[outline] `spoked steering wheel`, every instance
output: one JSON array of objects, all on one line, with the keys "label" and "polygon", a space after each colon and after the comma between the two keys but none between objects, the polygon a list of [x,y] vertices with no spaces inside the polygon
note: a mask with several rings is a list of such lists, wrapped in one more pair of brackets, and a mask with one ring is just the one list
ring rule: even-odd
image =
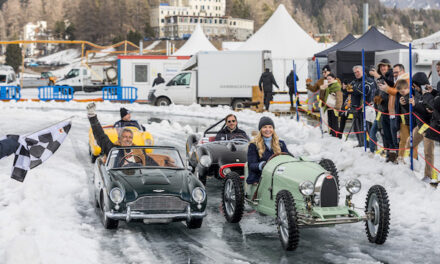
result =
[{"label": "spoked steering wheel", "polygon": [[[131,152],[122,157],[121,160],[119,162],[119,167],[122,167],[133,166],[133,164],[139,164],[139,166],[142,165],[142,158],[138,155],[134,154]],[[135,162],[130,161],[127,159],[131,157],[134,157]],[[136,162],[136,158],[140,159],[139,160],[139,162]],[[124,164],[124,162],[127,162],[127,164]]]}]

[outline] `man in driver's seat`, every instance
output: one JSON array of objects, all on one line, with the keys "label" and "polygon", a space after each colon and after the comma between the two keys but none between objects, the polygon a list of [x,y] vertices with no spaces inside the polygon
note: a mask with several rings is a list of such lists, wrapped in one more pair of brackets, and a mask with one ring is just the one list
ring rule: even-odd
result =
[{"label": "man in driver's seat", "polygon": [[239,138],[249,140],[249,138],[246,133],[246,132],[238,128],[238,124],[236,116],[234,114],[230,114],[225,117],[225,122],[224,126],[217,134],[215,139],[216,141],[225,140],[230,140],[235,138]]},{"label": "man in driver's seat", "polygon": [[[97,117],[96,112],[96,107],[95,103],[91,103],[87,105],[88,118],[91,125],[92,131],[98,146],[100,146],[105,156],[107,156],[113,147],[126,147],[133,146],[133,133],[130,129],[126,128],[122,128],[118,135],[118,140],[114,144],[105,133]],[[141,164],[144,166],[158,166],[157,162],[150,157],[141,149],[124,149],[119,152],[117,157],[115,166],[120,167],[134,163]]]}]

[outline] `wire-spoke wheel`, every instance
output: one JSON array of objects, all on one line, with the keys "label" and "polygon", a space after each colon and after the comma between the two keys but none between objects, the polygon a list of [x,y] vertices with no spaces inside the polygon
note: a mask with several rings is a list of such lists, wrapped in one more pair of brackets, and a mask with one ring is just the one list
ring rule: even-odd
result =
[{"label": "wire-spoke wheel", "polygon": [[294,199],[290,192],[286,190],[283,190],[278,193],[276,201],[277,223],[278,232],[280,237],[281,243],[284,249],[290,251],[294,250],[297,248],[299,241],[299,231],[297,221],[297,213],[295,205]]},{"label": "wire-spoke wheel", "polygon": [[242,217],[244,209],[244,193],[242,181],[239,175],[235,172],[231,172],[225,176],[227,177],[224,182],[222,194],[222,206],[224,215],[227,221],[231,223],[236,223],[240,221]]},{"label": "wire-spoke wheel", "polygon": [[390,216],[390,212],[388,196],[385,188],[379,185],[373,185],[369,190],[366,201],[366,205],[365,212],[368,218],[366,222],[366,231],[368,238],[371,243],[382,244],[386,241],[389,230]]}]

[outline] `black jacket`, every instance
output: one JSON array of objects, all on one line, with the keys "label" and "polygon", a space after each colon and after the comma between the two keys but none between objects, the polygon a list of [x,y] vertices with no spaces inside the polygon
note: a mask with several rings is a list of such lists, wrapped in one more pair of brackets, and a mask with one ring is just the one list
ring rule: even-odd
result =
[{"label": "black jacket", "polygon": [[[289,88],[289,93],[293,94],[295,92],[294,89],[295,87],[294,86],[295,80],[293,75],[293,71],[292,70],[288,76],[287,76],[286,80],[286,84]],[[296,82],[297,81],[299,80],[297,74],[295,74],[296,78]]]},{"label": "black jacket", "polygon": [[[440,132],[440,96],[436,96],[431,102],[433,111],[431,120],[430,125],[432,128]],[[440,142],[440,134],[432,130],[433,129],[428,129],[425,135],[427,138]]]},{"label": "black jacket", "polygon": [[156,85],[166,82],[165,81],[162,77],[158,77],[156,78],[155,78],[153,83],[152,86],[153,87]]},{"label": "black jacket", "polygon": [[19,146],[18,139],[18,136],[16,136],[17,138],[14,138],[10,136],[7,136],[9,137],[0,141],[0,159],[4,157],[8,156],[14,153],[15,153]]},{"label": "black jacket", "polygon": [[[359,107],[362,105],[363,99],[363,87],[362,78],[358,79],[356,79],[351,82],[351,84],[353,88],[353,92],[351,96],[351,103],[353,107]],[[372,98],[376,89],[376,85],[374,80],[372,78],[365,76],[365,84],[366,100],[368,103],[372,103],[371,102],[373,98]]]},{"label": "black jacket", "polygon": [[273,86],[274,84],[278,89],[279,87],[276,82],[272,73],[270,72],[263,72],[260,78],[259,83],[260,90],[266,92],[272,92]]},{"label": "black jacket", "polygon": [[145,131],[145,127],[139,124],[140,123],[136,120],[125,121],[121,119],[122,120],[117,121],[114,125],[115,128],[120,127],[120,128],[128,126],[131,126],[136,127],[141,130]]},{"label": "black jacket", "polygon": [[[250,143],[248,149],[247,159],[248,165],[248,176],[246,180],[247,184],[252,184],[260,181],[261,173],[259,166],[260,162],[265,161],[266,161],[274,154],[273,150],[268,150],[268,148],[266,148],[261,159],[259,156],[257,147],[254,143]],[[284,141],[280,140],[279,139],[279,143],[281,148],[281,152],[288,153],[290,153],[289,152]]]},{"label": "black jacket", "polygon": [[100,146],[103,154],[107,155],[113,147],[118,146],[118,145],[112,143],[108,136],[105,133],[96,115],[88,118],[91,125],[92,131],[98,146]]},{"label": "black jacket", "polygon": [[417,91],[414,92],[415,105],[413,110],[415,114],[423,120],[423,122],[417,118],[416,119],[417,126],[420,127],[425,123],[429,124],[433,115],[427,111],[427,108],[433,109],[433,102],[435,97],[438,93],[437,90],[433,90],[431,93],[427,93],[423,94]]},{"label": "black jacket", "polygon": [[230,140],[236,138],[240,138],[249,140],[249,138],[246,133],[246,132],[242,130],[237,127],[236,128],[234,131],[231,131],[225,126],[218,132],[215,138],[216,141],[225,140]]}]

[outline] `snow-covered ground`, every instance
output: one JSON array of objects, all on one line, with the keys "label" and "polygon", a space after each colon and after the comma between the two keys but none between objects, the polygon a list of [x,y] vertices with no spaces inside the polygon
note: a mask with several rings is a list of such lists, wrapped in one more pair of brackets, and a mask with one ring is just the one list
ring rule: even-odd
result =
[{"label": "snow-covered ground", "polygon": [[[342,184],[351,178],[359,178],[364,188],[353,198],[356,206],[363,210],[367,189],[375,184],[381,184],[388,190],[391,206],[391,228],[387,242],[380,246],[369,243],[366,237],[364,223],[325,228],[301,230],[300,246],[297,251],[285,253],[281,248],[273,219],[248,212],[239,225],[228,225],[219,210],[220,200],[220,183],[214,179],[208,181],[209,213],[200,230],[188,230],[181,224],[147,226],[134,224],[124,225],[115,232],[104,230],[90,201],[88,181],[93,169],[88,158],[88,132],[89,126],[85,111],[86,103],[0,102],[0,136],[12,133],[21,134],[33,131],[74,115],[72,128],[68,137],[57,153],[42,165],[30,171],[23,184],[9,178],[13,156],[0,161],[2,182],[0,196],[0,263],[158,263],[295,263],[438,263],[440,239],[440,192],[421,181],[421,172],[412,173],[408,165],[396,165],[385,163],[384,159],[378,156],[371,158],[359,148],[354,148],[355,141],[344,142],[326,135],[322,137],[319,129],[306,124],[306,119],[297,122],[287,117],[273,117],[278,135],[287,142],[289,150],[295,155],[304,155],[314,159],[329,158],[335,161]],[[140,120],[154,136],[156,144],[168,144],[177,146],[184,158],[184,145],[188,134],[198,131],[231,112],[228,107],[201,107],[197,105],[161,107],[135,104],[130,104],[98,103],[98,115],[103,124],[112,123],[119,118],[119,107],[123,106],[133,110],[133,117]],[[236,113],[241,127],[249,133],[256,128],[259,118],[263,115],[248,110]],[[415,166],[417,171],[422,171],[424,164],[416,161]],[[341,189],[341,198],[345,197],[346,191]]]}]

